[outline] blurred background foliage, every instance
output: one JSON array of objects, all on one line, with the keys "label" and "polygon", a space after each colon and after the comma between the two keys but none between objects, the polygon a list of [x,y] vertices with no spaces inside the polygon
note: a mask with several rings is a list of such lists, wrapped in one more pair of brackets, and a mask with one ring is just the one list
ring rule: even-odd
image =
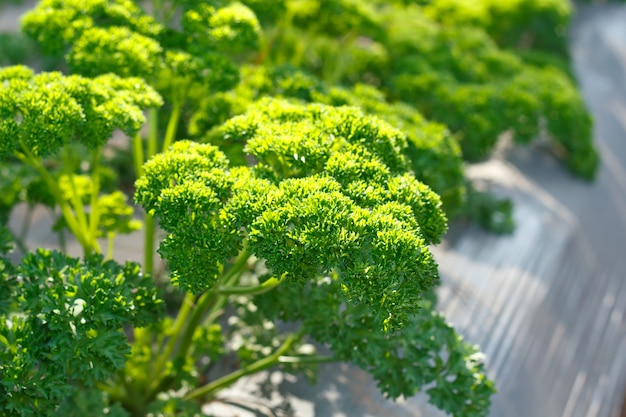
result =
[{"label": "blurred background foliage", "polygon": [[[3,33],[0,45],[0,62],[5,65],[38,61],[41,68],[66,70],[88,76],[109,72],[146,78],[166,99],[159,122],[163,129],[173,129],[176,138],[211,139],[210,129],[245,110],[262,96],[271,95],[307,102],[357,106],[403,130],[409,136],[409,155],[415,175],[441,195],[449,218],[464,214],[489,225],[474,215],[477,199],[469,197],[472,185],[464,177],[464,164],[487,159],[502,134],[510,132],[517,143],[525,144],[539,137],[549,137],[554,149],[574,175],[592,180],[598,167],[598,154],[592,143],[592,123],[569,66],[566,42],[567,27],[576,8],[567,0],[481,0],[469,2],[464,0],[242,0],[212,0],[145,3],[117,2],[43,2],[23,19],[23,34]],[[132,185],[133,173],[121,169],[121,181]],[[115,12],[121,6],[126,7],[126,15]],[[120,155],[112,162],[128,159]]]},{"label": "blurred background foliage", "polygon": [[501,135],[509,132],[518,144],[525,144],[539,137],[549,138],[554,150],[573,174],[587,180],[594,179],[598,164],[598,155],[592,141],[592,121],[582,100],[569,65],[565,37],[574,9],[567,0],[518,0],[509,2],[448,0],[416,1],[284,0],[274,2],[270,9],[258,1],[244,2],[258,14],[263,28],[262,49],[255,61],[241,68],[241,84],[229,92],[203,96],[191,113],[190,136],[207,139],[206,129],[245,110],[249,103],[264,95],[275,95],[308,102],[358,106],[402,129],[410,138],[410,155],[416,175],[442,196],[446,211],[451,218],[461,214],[470,217],[494,231],[495,218],[505,214],[505,224],[512,224],[511,204],[472,190],[472,184],[464,180],[463,165],[488,158]]}]

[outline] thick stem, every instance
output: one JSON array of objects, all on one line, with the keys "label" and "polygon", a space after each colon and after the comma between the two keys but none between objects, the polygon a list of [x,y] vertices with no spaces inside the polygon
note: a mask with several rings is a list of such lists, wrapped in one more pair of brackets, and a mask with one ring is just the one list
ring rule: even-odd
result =
[{"label": "thick stem", "polygon": [[209,313],[210,317],[223,308],[229,295],[220,293],[221,286],[230,286],[237,282],[242,274],[248,267],[248,260],[250,256],[250,252],[244,247],[238,257],[233,266],[221,277],[219,281],[213,289],[201,297],[182,338],[180,347],[177,356],[182,357],[186,356],[192,341],[195,331],[202,321],[212,304],[213,306]]},{"label": "thick stem", "polygon": [[303,327],[296,333],[290,335],[274,353],[268,356],[214,381],[202,387],[196,389],[187,394],[183,399],[189,400],[207,397],[220,390],[227,387],[246,375],[250,375],[266,369],[279,363],[279,358],[304,336],[305,332]]},{"label": "thick stem", "polygon": [[12,238],[13,241],[16,246],[22,253],[22,254],[26,254],[28,251],[28,249],[24,241],[18,236],[13,235]]},{"label": "thick stem", "polygon": [[133,163],[135,171],[136,178],[140,178],[143,174],[144,155],[143,148],[142,138],[139,132],[132,138],[132,145]]},{"label": "thick stem", "polygon": [[275,288],[283,282],[286,279],[287,275],[286,273],[281,276],[280,280],[273,277],[267,280],[261,284],[254,286],[237,286],[233,287],[223,286],[219,287],[219,293],[223,295],[257,295],[265,293]]},{"label": "thick stem", "polygon": [[169,26],[170,23],[175,14],[176,14],[178,6],[178,2],[177,0],[173,0],[167,3],[169,7],[167,9],[163,6],[161,16],[161,21],[165,26]]},{"label": "thick stem", "polygon": [[32,154],[28,147],[21,143],[22,153],[16,152],[15,155],[19,160],[32,167],[38,172],[46,183],[56,202],[60,208],[64,219],[69,228],[83,248],[85,252],[93,250],[90,246],[90,244],[86,237],[69,205],[64,198],[57,182],[42,164],[40,158]]},{"label": "thick stem", "polygon": [[94,247],[98,247],[97,237],[98,235],[98,228],[100,217],[99,203],[100,183],[100,166],[101,148],[99,147],[92,151],[92,172],[91,176],[92,180],[92,191],[90,201],[89,231],[89,235]]},{"label": "thick stem", "polygon": [[[85,212],[83,203],[78,194],[74,175],[73,160],[69,147],[65,147],[64,152],[65,173],[69,179],[72,192],[72,194],[70,202],[74,211],[74,213],[80,228],[90,246],[92,243],[89,234],[89,229],[86,212]],[[85,248],[85,255],[87,255],[88,250]]]},{"label": "thick stem", "polygon": [[[282,32],[286,32],[293,28],[293,24],[294,12],[292,8],[288,8],[287,11],[275,26],[262,49],[255,61],[255,65],[260,65],[267,61],[271,53],[273,45],[279,38]],[[275,58],[272,64],[275,65],[283,64],[289,61],[290,57],[286,57],[282,54]]]},{"label": "thick stem", "polygon": [[174,100],[173,104],[173,108],[169,119],[163,144],[163,151],[166,151],[170,147],[174,140],[178,126],[182,104],[183,100]]},{"label": "thick stem", "polygon": [[144,274],[152,274],[154,267],[154,259],[155,247],[154,249],[155,241],[154,243],[155,238],[156,226],[155,221],[153,216],[148,213],[145,213],[144,222]]},{"label": "thick stem", "polygon": [[299,364],[301,363],[308,364],[327,363],[336,362],[340,360],[332,356],[316,355],[309,355],[307,356],[281,356],[277,359],[279,363],[292,364]]},{"label": "thick stem", "polygon": [[114,251],[114,246],[115,236],[116,236],[115,232],[108,232],[107,235],[107,248],[106,259],[108,260],[113,259]]},{"label": "thick stem", "polygon": [[[160,342],[165,338],[165,331],[160,331],[151,326],[149,327],[134,327],[132,330],[132,340],[133,350],[139,353],[142,363],[147,363],[148,365],[144,370],[143,375],[138,375],[133,379],[127,376],[126,372],[127,368],[120,369],[117,373],[115,386],[122,387],[128,391],[127,387],[132,386],[132,391],[136,393],[145,393],[150,385],[152,381],[155,353],[153,347],[157,338],[156,345],[160,345]],[[126,366],[135,367],[133,353],[131,353]],[[135,401],[139,398],[144,399],[140,395],[135,395]],[[150,401],[143,401],[147,405]],[[149,357],[144,357],[147,353]]]},{"label": "thick stem", "polygon": [[147,150],[146,160],[149,160],[152,156],[156,154],[158,143],[158,108],[150,108],[148,111],[148,137]]},{"label": "thick stem", "polygon": [[[144,273],[148,274],[153,272],[154,265],[155,241],[156,224],[153,216],[146,212],[144,220],[144,261],[143,265]],[[158,141],[158,109],[154,108],[149,108],[148,128],[149,126],[146,159],[147,161],[156,153]],[[141,161],[141,168],[139,162],[136,162],[136,169],[139,178],[139,173],[143,173],[143,161]],[[136,161],[139,156],[135,156]],[[142,160],[143,158],[143,150],[142,153]]]},{"label": "thick stem", "polygon": [[125,396],[120,385],[111,385],[108,383],[102,382],[98,382],[95,386],[100,391],[108,393],[112,401],[120,402],[124,400]]},{"label": "thick stem", "polygon": [[163,377],[162,374],[175,348],[178,341],[178,337],[182,332],[185,324],[188,320],[189,315],[194,307],[196,307],[195,296],[188,292],[185,297],[178,313],[177,318],[172,327],[171,333],[167,343],[162,351],[158,353],[155,363],[153,374],[155,378],[156,385],[158,385],[158,381]]},{"label": "thick stem", "polygon": [[169,377],[163,373],[172,357],[178,345],[176,357],[185,358],[192,344],[194,333],[210,309],[209,316],[216,316],[215,312],[224,307],[228,296],[219,294],[218,288],[222,285],[232,285],[240,276],[247,267],[247,262],[250,254],[244,247],[233,266],[222,277],[213,289],[202,294],[196,303],[193,294],[187,293],[182,306],[165,347],[157,356],[155,368],[153,373],[155,379],[146,398],[152,398],[164,387],[163,380]]},{"label": "thick stem", "polygon": [[[203,316],[196,313],[199,311],[205,311],[212,300],[213,291],[209,291],[202,295],[196,304],[195,298],[191,293],[187,293],[177,317],[166,345],[157,356],[153,374],[154,376],[153,382],[150,386],[145,398],[150,401],[153,398],[161,391],[165,389],[171,380],[171,377],[164,372],[168,363],[171,359],[177,344],[179,344],[179,352],[185,340],[190,327],[196,328],[198,324],[198,318]],[[189,324],[183,333],[184,324]],[[192,313],[191,318],[188,317]],[[191,336],[194,336],[192,331]]]}]

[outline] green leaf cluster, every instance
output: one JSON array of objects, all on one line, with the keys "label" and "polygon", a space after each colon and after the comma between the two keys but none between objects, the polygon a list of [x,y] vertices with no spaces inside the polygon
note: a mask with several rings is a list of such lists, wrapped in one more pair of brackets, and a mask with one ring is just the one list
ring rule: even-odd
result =
[{"label": "green leaf cluster", "polygon": [[228,74],[234,71],[232,62],[225,56],[233,56],[256,49],[260,34],[260,26],[253,11],[239,3],[214,5],[206,2],[182,2],[162,3],[155,5],[154,18],[130,0],[44,0],[34,9],[25,15],[22,21],[23,31],[37,41],[47,53],[59,55],[64,54],[71,71],[88,76],[93,76],[113,72],[124,77],[136,76],[145,78],[168,96],[180,88],[182,83],[189,90],[191,82],[201,83],[209,81],[212,89],[217,90],[231,88],[238,79],[231,77],[221,78],[221,72]]},{"label": "green leaf cluster", "polygon": [[130,414],[118,404],[110,404],[109,400],[109,396],[105,393],[96,389],[74,391],[72,396],[64,401],[56,411],[55,416],[64,417],[104,416],[109,417],[130,417]]},{"label": "green leaf cluster", "polygon": [[[470,160],[477,160],[488,155],[502,132],[511,131],[516,141],[526,143],[542,134],[541,120],[548,120],[545,130],[552,139],[565,148],[564,158],[568,168],[581,177],[591,179],[597,170],[598,155],[592,144],[591,120],[580,95],[567,75],[553,67],[537,68],[524,64],[522,60],[513,54],[498,50],[490,39],[482,31],[431,26],[427,32],[409,34],[415,41],[404,40],[398,43],[398,52],[402,51],[404,58],[397,60],[392,88],[395,94],[404,101],[414,103],[426,116],[445,123],[452,131],[458,133],[464,157]],[[420,41],[428,33],[431,40],[428,45]]]},{"label": "green leaf cluster", "polygon": [[[168,262],[175,284],[198,295],[201,300],[214,294],[242,294],[231,301],[237,313],[229,320],[230,348],[235,350],[244,370],[259,365],[275,348],[282,352],[282,360],[300,370],[314,351],[278,331],[276,321],[294,323],[313,338],[331,349],[335,360],[351,361],[374,375],[383,393],[392,398],[412,395],[426,385],[433,403],[460,416],[480,416],[487,411],[494,384],[484,376],[483,364],[475,348],[465,343],[429,305],[430,292],[438,281],[437,267],[427,246],[439,241],[447,226],[439,197],[412,175],[405,151],[409,144],[406,136],[392,126],[353,107],[297,103],[275,99],[262,99],[215,130],[213,135],[231,143],[241,143],[239,160],[248,160],[247,165],[232,164],[215,145],[181,141],[144,164],[144,176],[137,181],[136,200],[157,217],[168,236],[161,244],[160,253]],[[241,287],[228,287],[241,261],[233,261],[234,256],[261,265],[266,272],[241,281]],[[212,326],[204,337],[208,352],[220,352],[225,343],[219,327]]]},{"label": "green leaf cluster", "polygon": [[389,103],[383,93],[368,84],[358,84],[351,88],[330,86],[308,73],[288,66],[287,67],[242,67],[243,81],[235,90],[207,97],[191,118],[189,130],[192,135],[201,138],[217,145],[228,155],[231,162],[247,163],[241,154],[242,147],[231,137],[226,138],[214,129],[230,117],[241,114],[257,100],[267,95],[337,106],[347,106],[358,107],[365,113],[382,119],[406,134],[407,146],[403,148],[403,152],[417,179],[428,185],[441,197],[446,214],[451,217],[458,213],[464,205],[466,187],[460,148],[456,140],[443,125],[427,121],[414,107],[402,102]]},{"label": "green leaf cluster", "polygon": [[180,287],[196,292],[212,288],[225,265],[247,242],[248,251],[264,261],[275,277],[287,276],[290,285],[304,285],[314,278],[334,271],[339,274],[346,299],[355,303],[364,303],[377,312],[377,325],[394,328],[402,324],[422,292],[437,283],[436,267],[426,244],[439,241],[446,228],[446,220],[440,208],[440,198],[407,172],[408,162],[402,152],[408,143],[402,133],[376,118],[365,116],[355,108],[337,108],[316,104],[305,106],[266,100],[245,114],[229,121],[220,129],[223,136],[235,141],[246,141],[245,152],[256,160],[255,166],[228,169],[226,157],[213,146],[178,141],[169,151],[154,158],[145,165],[145,176],[138,180],[136,198],[147,210],[156,214],[168,234],[159,251],[168,261],[174,278]]},{"label": "green leaf cluster", "polygon": [[[121,191],[117,190],[110,193],[97,196],[97,203],[99,210],[99,215],[97,228],[99,237],[103,237],[111,234],[127,234],[140,229],[142,224],[139,220],[133,219],[134,209],[127,204],[127,196]],[[75,199],[79,200],[84,204],[88,204],[92,199],[95,191],[93,181],[91,177],[86,175],[70,175],[64,174],[57,179],[62,197],[69,204]],[[61,217],[54,226],[57,229],[67,226]]]},{"label": "green leaf cluster", "polygon": [[236,53],[245,51],[250,48],[254,49],[259,39],[261,30],[256,15],[247,7],[240,3],[233,3],[217,9],[205,3],[199,2],[197,7],[186,11],[182,18],[184,27],[187,32],[205,46],[212,47],[221,52]]},{"label": "green leaf cluster", "polygon": [[339,285],[335,276],[320,279],[309,287],[297,288],[280,287],[273,292],[262,295],[256,301],[260,311],[271,320],[302,321],[314,339],[329,346],[338,359],[354,363],[372,375],[382,393],[389,398],[409,397],[424,389],[428,395],[432,404],[452,415],[462,417],[487,416],[491,396],[495,391],[493,382],[485,377],[483,358],[477,347],[465,342],[444,319],[441,315],[433,311],[430,301],[424,300],[418,303],[415,314],[411,316],[401,332],[381,334],[373,325],[373,315],[362,305],[345,304],[338,290]]},{"label": "green leaf cluster", "polygon": [[65,145],[71,142],[78,142],[91,149],[101,146],[109,140],[115,129],[119,129],[131,135],[138,131],[146,120],[141,109],[146,107],[157,106],[162,103],[160,96],[142,80],[137,78],[121,78],[113,74],[102,75],[93,79],[85,78],[77,75],[65,76],[57,72],[41,73],[36,75],[28,68],[21,66],[14,66],[0,69],[0,110],[2,119],[0,123],[0,156],[5,157],[14,153],[26,151],[36,157],[44,157],[57,153]]},{"label": "green leaf cluster", "polygon": [[2,277],[2,284],[10,283],[10,305],[0,312],[0,396],[4,413],[9,416],[52,415],[59,403],[71,395],[72,391],[81,386],[91,387],[106,379],[123,366],[130,347],[122,328],[126,325],[145,326],[160,319],[162,312],[162,305],[151,277],[142,274],[139,265],[130,263],[122,266],[112,261],[103,261],[102,255],[93,255],[81,261],[53,251],[40,249],[27,255],[18,266],[12,267]]},{"label": "green leaf cluster", "polygon": [[295,26],[311,27],[315,32],[335,36],[343,36],[351,32],[370,36],[376,33],[380,33],[381,27],[380,15],[376,13],[376,9],[366,2],[358,0],[306,0],[289,2],[288,9],[293,16]]},{"label": "green leaf cluster", "polygon": [[[512,2],[463,2],[434,0],[425,5],[391,4],[387,2],[368,3],[360,2],[377,16],[374,30],[361,29],[356,25],[340,33],[319,33],[315,22],[303,22],[280,31],[268,56],[273,64],[289,64],[299,68],[306,68],[332,85],[339,83],[354,85],[364,82],[381,89],[389,101],[402,101],[417,109],[427,118],[445,124],[457,137],[465,159],[475,161],[489,155],[502,132],[512,131],[516,140],[523,143],[545,133],[566,151],[561,152],[569,169],[583,178],[592,179],[597,169],[598,155],[592,143],[590,118],[569,73],[561,70],[567,66],[562,60],[546,54],[562,49],[564,27],[569,20],[570,6],[562,1],[521,0]],[[315,9],[316,19],[323,20],[329,9]],[[500,48],[517,48],[525,52],[520,55]],[[541,125],[544,118],[553,120],[546,126]]]},{"label": "green leaf cluster", "polygon": [[471,26],[480,27],[501,46],[505,48],[537,49],[557,54],[563,56],[567,56],[566,31],[573,12],[572,4],[566,0],[513,0],[504,2],[495,0],[478,0],[471,3],[457,0],[430,0],[424,10],[428,16],[448,26]]},{"label": "green leaf cluster", "polygon": [[126,27],[134,33],[133,40],[141,44],[146,44],[147,39],[157,36],[162,31],[162,27],[154,19],[147,15],[133,2],[129,0],[92,0],[88,1],[66,0],[44,0],[22,18],[22,28],[24,32],[35,39],[45,51],[51,54],[61,54],[67,51],[69,45],[83,36],[90,37],[89,31],[99,27],[106,28],[114,28],[113,33],[117,32],[117,28]]}]

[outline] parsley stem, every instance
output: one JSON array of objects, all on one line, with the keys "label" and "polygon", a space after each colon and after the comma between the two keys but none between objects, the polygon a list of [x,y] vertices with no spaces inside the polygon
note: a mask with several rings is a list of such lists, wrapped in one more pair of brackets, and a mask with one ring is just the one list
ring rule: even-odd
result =
[{"label": "parsley stem", "polygon": [[176,320],[173,325],[171,333],[165,348],[159,352],[155,362],[155,365],[153,373],[155,376],[155,384],[151,384],[154,386],[158,386],[160,380],[166,376],[162,374],[176,346],[178,340],[177,336],[180,335],[189,315],[195,306],[196,308],[195,297],[192,293],[187,293],[183,301]]},{"label": "parsley stem", "polygon": [[107,235],[107,248],[106,259],[108,260],[113,259],[114,252],[114,248],[115,236],[116,236],[115,232],[108,232]]},{"label": "parsley stem", "polygon": [[98,226],[100,219],[99,201],[100,185],[100,169],[101,147],[98,147],[92,151],[92,189],[90,202],[89,233],[90,240],[94,243],[94,247],[98,247],[97,237],[98,235]]},{"label": "parsley stem", "polygon": [[89,243],[82,231],[69,205],[64,199],[58,183],[43,165],[40,158],[35,156],[24,143],[20,141],[22,152],[15,152],[15,155],[19,160],[32,167],[39,173],[48,186],[56,202],[59,206],[63,216],[70,230],[74,235],[85,251],[89,247]]},{"label": "parsley stem", "polygon": [[[144,273],[152,273],[154,262],[154,246],[155,224],[153,216],[145,212],[144,221],[144,258],[143,267]],[[132,147],[133,159],[136,176],[136,178],[140,178],[143,174],[144,152],[141,134],[137,133],[133,138],[132,143]],[[157,113],[150,110],[149,115],[150,144],[148,154],[156,150],[156,121]]]},{"label": "parsley stem", "polygon": [[248,261],[250,254],[244,246],[233,266],[221,277],[219,281],[212,290],[207,292],[200,297],[198,304],[192,315],[184,335],[183,335],[177,356],[182,357],[186,356],[196,329],[200,324],[210,308],[209,316],[213,317],[217,311],[223,308],[226,303],[228,295],[221,294],[219,288],[223,285],[232,285],[239,279],[241,275],[248,267]]},{"label": "parsley stem", "polygon": [[[77,221],[80,231],[87,245],[83,246],[84,254],[87,255],[93,251],[100,252],[93,240],[89,233],[90,228],[89,227],[86,214],[83,203],[79,195],[75,179],[73,159],[71,151],[67,145],[63,154],[65,165],[65,170],[72,190],[70,202],[73,208],[75,217]],[[63,195],[61,194],[61,198],[63,199]]]},{"label": "parsley stem", "polygon": [[148,111],[148,133],[147,150],[146,161],[156,154],[158,141],[158,116],[159,116],[157,108],[150,108]]},{"label": "parsley stem", "polygon": [[283,274],[280,279],[273,277],[267,280],[261,284],[253,286],[237,286],[233,287],[225,286],[219,286],[219,293],[223,295],[257,295],[265,293],[275,288],[283,282],[286,278],[288,274]]},{"label": "parsley stem", "polygon": [[288,336],[281,346],[271,355],[259,360],[240,369],[224,376],[204,386],[191,391],[183,399],[190,400],[205,397],[226,387],[232,384],[242,377],[264,370],[279,363],[279,359],[285,353],[304,336],[305,331],[302,327],[299,331]]},{"label": "parsley stem", "polygon": [[[154,246],[156,224],[153,216],[149,213],[145,213],[144,222],[144,261],[143,263],[144,273],[148,274],[153,272],[154,264],[154,255],[155,251]],[[156,154],[158,138],[158,108],[150,108],[148,111],[148,140],[146,154],[146,161]],[[138,159],[140,155],[135,155],[136,170],[138,177],[143,173],[143,150],[140,142],[135,144],[134,150],[141,153],[141,159]]]},{"label": "parsley stem", "polygon": [[182,106],[182,100],[174,100],[173,105],[172,111],[169,118],[165,136],[163,144],[163,152],[167,151],[172,144],[174,140],[178,126],[179,119]]},{"label": "parsley stem", "polygon": [[332,356],[318,355],[305,355],[303,356],[281,356],[277,359],[279,363],[287,363],[291,364],[298,363],[296,364],[302,363],[311,364],[336,362],[340,360]]},{"label": "parsley stem", "polygon": [[[244,247],[233,265],[220,279],[213,289],[202,294],[195,303],[195,296],[190,293],[186,295],[173,327],[165,349],[158,354],[154,371],[155,379],[148,393],[149,399],[159,391],[156,390],[163,390],[163,379],[168,378],[168,375],[162,375],[166,366],[178,344],[176,357],[185,358],[192,344],[194,334],[210,308],[209,316],[214,318],[218,316],[216,312],[225,306],[228,296],[219,294],[218,288],[223,284],[231,285],[238,279],[246,268],[250,254]],[[186,328],[182,330],[186,323]]]},{"label": "parsley stem", "polygon": [[143,148],[142,138],[140,133],[137,133],[133,138],[132,143],[132,147],[133,161],[135,170],[136,178],[140,178],[143,174],[144,155]]},{"label": "parsley stem", "polygon": [[154,246],[154,242],[155,232],[156,226],[154,217],[148,213],[145,213],[144,222],[144,266],[144,274],[152,274],[154,267],[154,255],[155,251]]}]

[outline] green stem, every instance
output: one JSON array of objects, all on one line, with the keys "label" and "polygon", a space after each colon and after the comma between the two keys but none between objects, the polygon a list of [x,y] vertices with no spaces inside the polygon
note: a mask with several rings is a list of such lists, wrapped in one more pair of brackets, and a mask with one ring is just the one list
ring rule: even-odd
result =
[{"label": "green stem", "polygon": [[107,233],[107,248],[106,259],[108,260],[113,259],[114,251],[115,232],[111,232]]},{"label": "green stem", "polygon": [[136,178],[140,178],[143,174],[144,155],[143,148],[142,138],[139,132],[133,137],[132,144],[133,163],[135,170]]},{"label": "green stem", "polygon": [[162,351],[158,353],[155,363],[154,371],[152,372],[155,377],[155,385],[158,385],[159,381],[163,376],[162,374],[174,350],[178,340],[178,335],[180,335],[186,322],[188,321],[188,317],[196,303],[195,302],[195,297],[192,293],[187,293],[179,310],[177,318],[172,327],[171,333],[167,343]]},{"label": "green stem", "polygon": [[227,302],[227,296],[221,296],[216,286],[213,290],[207,292],[201,296],[195,309],[192,314],[184,333],[181,337],[177,357],[185,357],[187,354],[192,344],[194,334],[209,310],[210,308],[209,316],[215,317],[215,312],[221,310]]},{"label": "green stem", "polygon": [[256,373],[266,369],[279,363],[279,358],[304,336],[305,332],[303,327],[297,333],[291,334],[275,352],[268,356],[214,381],[202,387],[196,389],[187,394],[183,399],[188,400],[202,398],[208,396],[232,384],[242,377]]},{"label": "green stem", "polygon": [[[208,316],[214,316],[215,312],[223,307],[227,300],[227,296],[221,296],[218,289],[222,284],[232,284],[247,267],[247,262],[250,254],[244,247],[234,264],[221,278],[213,289],[202,294],[198,300],[194,303],[194,296],[188,293],[186,295],[165,347],[158,355],[154,371],[155,379],[146,398],[151,398],[163,389],[163,380],[169,376],[163,374],[167,364],[171,358],[178,343],[177,357],[186,357],[193,340],[193,336],[197,328],[201,323],[207,312],[213,306]],[[186,329],[182,330],[186,323]]]},{"label": "green stem", "polygon": [[[146,213],[144,220],[144,261],[143,265],[144,269],[144,273],[148,274],[153,272],[154,267],[155,239],[156,225],[152,214]],[[150,108],[148,120],[148,138],[146,160],[149,160],[156,153],[158,142],[158,108]],[[143,151],[141,151],[141,163],[138,162],[139,155],[135,155],[136,163],[136,170],[139,178],[139,173],[143,173]]]},{"label": "green stem", "polygon": [[254,286],[240,286],[236,287],[222,286],[219,287],[219,293],[223,295],[257,295],[265,293],[275,288],[283,282],[286,279],[287,275],[286,273],[281,276],[280,280],[273,277],[267,280],[261,284]]},{"label": "green stem", "polygon": [[145,230],[144,235],[144,274],[152,274],[154,267],[154,252],[155,254],[154,244],[156,228],[154,217],[148,213],[145,213],[144,222],[144,226]]},{"label": "green stem", "polygon": [[172,111],[169,118],[165,136],[163,144],[163,151],[166,151],[172,144],[174,140],[178,126],[182,105],[183,100],[174,100],[173,105]]},{"label": "green stem", "polygon": [[[153,367],[155,354],[154,349],[156,338],[156,345],[160,346],[165,337],[166,332],[158,330],[150,326],[151,327],[133,327],[133,337],[132,341],[133,347],[142,356],[141,361],[149,364],[147,369],[145,369],[143,374],[135,376],[135,380],[127,376],[126,372],[128,365],[118,371],[116,377],[119,382],[115,384],[118,386],[129,386],[131,381],[134,388],[134,392],[145,393],[152,382]],[[132,354],[128,361],[132,363],[133,359]],[[150,356],[145,357],[146,353]]]},{"label": "green stem", "polygon": [[336,362],[340,360],[332,356],[316,355],[311,355],[309,356],[281,356],[278,358],[278,362],[281,363],[297,364],[302,363],[310,364],[321,363],[327,363]]},{"label": "green stem", "polygon": [[162,4],[160,0],[153,0],[153,2],[158,1],[160,6],[159,10],[160,12],[158,17],[155,13],[155,17],[159,18],[161,23],[165,26],[170,26],[170,23],[177,10],[179,1],[175,0],[172,0],[163,4]]},{"label": "green stem", "polygon": [[147,150],[146,161],[156,154],[158,142],[158,108],[150,108],[148,111],[148,137]]},{"label": "green stem", "polygon": [[232,285],[237,281],[248,266],[248,260],[250,256],[250,252],[244,247],[233,265],[220,279],[214,288],[210,291],[204,294],[198,302],[198,306],[195,310],[190,320],[185,333],[182,338],[181,345],[178,352],[178,356],[183,357],[186,355],[192,341],[193,335],[196,329],[202,321],[202,319],[206,314],[212,303],[213,307],[209,313],[212,317],[215,312],[221,310],[226,303],[228,295],[221,293],[220,288],[223,286],[228,286]]},{"label": "green stem", "polygon": [[162,21],[164,25],[168,26],[175,14],[176,14],[177,10],[176,2],[174,0],[170,6],[168,10],[164,10],[163,12],[163,16]]},{"label": "green stem", "polygon": [[100,217],[99,203],[100,183],[100,166],[101,148],[99,147],[92,151],[92,191],[90,201],[89,233],[90,239],[94,242],[94,247],[98,247],[97,237],[98,235],[98,228]]},{"label": "green stem", "polygon": [[121,390],[121,387],[118,385],[111,385],[107,383],[103,382],[99,382],[94,385],[100,391],[108,393],[111,399],[111,400],[119,402],[123,401],[125,397]]},{"label": "green stem", "polygon": [[[269,61],[268,57],[271,57],[272,48],[275,42],[280,38],[281,34],[286,33],[290,30],[293,30],[293,20],[295,13],[292,8],[288,8],[287,11],[278,22],[268,39],[267,43],[263,47],[255,63],[256,65],[260,65],[266,61]],[[271,62],[272,65],[279,65],[288,62],[290,57],[287,57],[283,54],[279,54],[274,59],[275,62]]]},{"label": "green stem", "polygon": [[40,174],[48,186],[56,202],[59,206],[68,227],[86,252],[89,247],[91,252],[90,244],[86,238],[69,205],[65,200],[59,187],[56,181],[43,165],[40,158],[32,154],[28,147],[21,143],[22,153],[16,152],[15,155],[19,160],[32,167]]},{"label": "green stem", "polygon": [[159,21],[164,24],[168,24],[167,23],[164,19],[164,6],[161,0],[152,0],[152,13],[155,19]]},{"label": "green stem", "polygon": [[66,145],[63,155],[64,157],[65,173],[69,179],[72,192],[71,201],[70,201],[79,225],[85,235],[86,239],[90,241],[88,233],[89,230],[87,218],[84,206],[78,195],[74,174],[74,163],[70,148]]},{"label": "green stem", "polygon": [[34,206],[29,204],[28,204],[26,213],[25,214],[20,231],[18,239],[23,242],[24,242],[27,236],[31,224],[34,211]]},{"label": "green stem", "polygon": [[[96,237],[96,233],[92,233],[92,229],[85,210],[85,207],[78,193],[75,180],[74,167],[74,159],[70,148],[66,145],[64,154],[66,175],[68,176],[72,190],[71,203],[79,226],[84,239],[87,245],[83,247],[84,255],[86,256],[93,252],[101,253]],[[97,200],[99,189],[99,179],[96,183],[92,183],[91,198],[92,204],[95,200],[95,206],[97,206]],[[93,168],[97,171],[96,167]]]}]

